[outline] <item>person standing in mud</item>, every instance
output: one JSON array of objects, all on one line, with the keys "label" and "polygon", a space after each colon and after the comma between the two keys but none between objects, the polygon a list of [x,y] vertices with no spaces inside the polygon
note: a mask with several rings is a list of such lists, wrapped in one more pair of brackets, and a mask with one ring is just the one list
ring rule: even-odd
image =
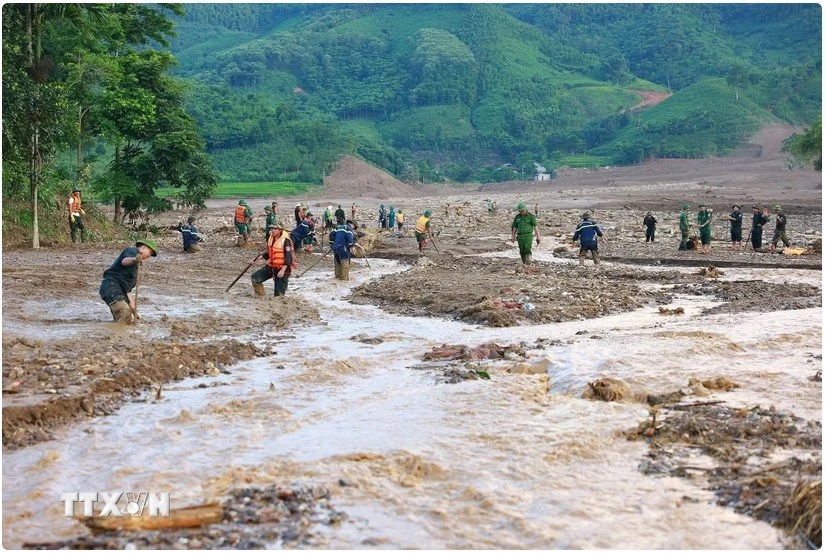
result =
[{"label": "person standing in mud", "polygon": [[340,225],[345,224],[345,212],[340,204],[339,204],[337,209],[335,212],[335,217],[337,225]]},{"label": "person standing in mud", "polygon": [[356,211],[357,211],[355,202],[351,206],[351,218],[354,222],[356,219]]},{"label": "person standing in mud", "polygon": [[397,236],[400,238],[403,234],[403,227],[405,219],[405,214],[404,216],[403,210],[399,209],[396,217],[397,227]]},{"label": "person standing in mud", "polygon": [[738,205],[733,205],[731,214],[727,218],[730,223],[730,231],[732,248],[741,248],[743,215],[741,212],[741,207]]},{"label": "person standing in mud", "polygon": [[708,254],[710,250],[711,237],[712,233],[711,225],[712,215],[712,209],[709,209],[704,205],[700,203],[697,215],[697,219],[700,235],[700,239],[702,246],[702,253]]},{"label": "person standing in mud", "polygon": [[396,223],[396,215],[395,208],[392,204],[389,209],[388,216],[388,229],[392,231],[395,227]]},{"label": "person standing in mud", "polygon": [[386,217],[386,212],[384,204],[380,204],[378,213],[379,217],[378,221],[380,229],[386,229],[387,222]]},{"label": "person standing in mud", "polygon": [[524,265],[528,265],[532,263],[532,242],[534,232],[536,239],[536,245],[540,245],[540,235],[537,224],[536,215],[529,213],[526,203],[520,203],[517,207],[518,212],[514,218],[511,227],[511,242],[518,242],[519,251],[521,259]]},{"label": "person standing in mud", "polygon": [[647,212],[647,213],[643,220],[643,225],[646,229],[646,243],[653,242],[655,241],[655,231],[657,223],[657,219],[653,216],[651,212]]},{"label": "person standing in mud", "polygon": [[266,214],[266,220],[265,224],[266,226],[265,235],[265,239],[268,239],[272,229],[278,224],[278,218],[277,213],[273,211],[272,207],[265,207],[264,210]]},{"label": "person standing in mud", "polygon": [[419,254],[422,254],[426,246],[428,237],[432,238],[430,221],[432,216],[432,211],[428,208],[417,221],[415,227],[415,236],[418,244]]},{"label": "person standing in mud", "polygon": [[293,243],[281,224],[277,224],[271,231],[267,243],[267,249],[262,257],[267,261],[267,265],[256,271],[251,276],[253,290],[256,296],[265,296],[265,291],[263,283],[270,279],[274,280],[274,296],[284,296],[287,290],[289,277],[293,270],[297,270],[297,262],[294,254]]},{"label": "person standing in mud", "polygon": [[238,205],[235,210],[234,220],[235,226],[238,232],[237,245],[242,246],[248,242],[249,232],[249,227],[252,217],[252,212],[245,200],[240,200]]},{"label": "person standing in mud", "polygon": [[70,234],[72,242],[76,244],[78,231],[79,231],[81,242],[85,242],[87,237],[85,226],[83,220],[83,216],[85,216],[85,212],[82,208],[81,190],[78,186],[74,186],[68,200],[69,221],[70,227]]},{"label": "person standing in mud", "polygon": [[771,245],[771,253],[774,253],[780,238],[784,247],[790,247],[790,242],[787,237],[786,232],[787,219],[780,205],[775,205],[774,210],[776,218],[776,223]]},{"label": "person standing in mud", "polygon": [[685,251],[689,249],[688,244],[690,224],[689,221],[689,213],[690,206],[686,202],[682,207],[679,218],[679,227],[681,235],[681,239],[679,248],[679,251]]},{"label": "person standing in mud", "polygon": [[750,241],[754,251],[760,250],[762,246],[763,230],[764,225],[770,220],[767,214],[767,207],[760,214],[760,210],[757,205],[753,205],[752,208],[753,215],[752,216],[752,224],[750,234]]},{"label": "person standing in mud", "polygon": [[582,221],[577,225],[573,237],[574,244],[577,240],[580,242],[579,261],[579,265],[583,267],[585,260],[588,251],[592,252],[593,261],[596,266],[600,263],[600,257],[598,251],[598,239],[602,239],[602,242],[606,242],[602,232],[595,221],[591,220],[591,215],[589,211],[585,211],[582,215]]},{"label": "person standing in mud", "polygon": [[190,215],[187,219],[187,225],[178,224],[178,231],[181,232],[183,241],[183,251],[186,253],[193,254],[198,252],[202,249],[198,243],[202,240],[202,237],[195,226],[196,217],[194,215]]},{"label": "person standing in mud", "polygon": [[312,253],[312,241],[314,234],[314,226],[311,212],[306,212],[306,213],[303,219],[290,233],[290,239],[296,252],[304,248],[307,253]]},{"label": "person standing in mud", "polygon": [[351,248],[356,244],[357,240],[354,231],[357,230],[357,224],[351,220],[339,225],[329,235],[329,241],[330,247],[334,254],[334,270],[335,278],[341,280],[349,280],[349,276],[351,253]]},{"label": "person standing in mud", "polygon": [[330,230],[334,227],[333,222],[333,215],[332,206],[329,204],[322,214],[323,227],[324,231]]},{"label": "person standing in mud", "polygon": [[103,272],[103,279],[99,288],[99,295],[110,309],[114,322],[124,324],[131,324],[133,313],[137,319],[135,299],[131,293],[137,284],[138,274],[138,266],[149,257],[157,257],[158,248],[155,242],[150,239],[137,240],[135,247],[128,247],[124,249],[108,269]]}]

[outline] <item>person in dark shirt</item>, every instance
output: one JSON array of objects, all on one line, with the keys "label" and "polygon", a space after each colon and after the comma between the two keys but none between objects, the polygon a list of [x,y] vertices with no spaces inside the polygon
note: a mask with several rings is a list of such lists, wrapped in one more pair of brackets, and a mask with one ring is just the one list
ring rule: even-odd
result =
[{"label": "person in dark shirt", "polygon": [[186,225],[179,224],[178,231],[182,233],[183,243],[183,248],[184,252],[192,254],[201,250],[199,243],[202,239],[202,237],[198,231],[194,224],[196,217],[194,216],[189,216]]},{"label": "person in dark shirt", "polygon": [[731,208],[734,209],[728,217],[730,224],[730,231],[732,246],[732,248],[741,248],[742,228],[743,215],[741,212],[741,208],[739,205],[735,205]]},{"label": "person in dark shirt", "polygon": [[651,212],[647,212],[647,214],[643,220],[643,226],[646,227],[646,243],[655,241],[655,231],[657,223],[657,219],[653,216]]},{"label": "person in dark shirt", "polygon": [[601,230],[598,226],[596,222],[591,219],[591,215],[589,211],[585,211],[582,215],[582,220],[577,226],[573,236],[573,242],[580,241],[579,263],[583,267],[588,250],[592,253],[595,266],[600,263],[600,259],[598,251],[598,241],[599,237],[604,243],[606,241]]},{"label": "person in dark shirt", "polygon": [[750,240],[754,251],[759,250],[762,246],[763,226],[770,220],[767,214],[767,207],[760,213],[759,207],[753,204],[752,209],[753,210],[752,225],[750,235]]},{"label": "person in dark shirt", "polygon": [[137,318],[135,298],[130,294],[137,284],[139,265],[150,257],[157,257],[158,249],[156,243],[150,238],[136,241],[136,246],[124,249],[112,264],[103,274],[103,279],[99,288],[99,295],[109,307],[115,322],[125,324],[131,324],[133,313]]}]

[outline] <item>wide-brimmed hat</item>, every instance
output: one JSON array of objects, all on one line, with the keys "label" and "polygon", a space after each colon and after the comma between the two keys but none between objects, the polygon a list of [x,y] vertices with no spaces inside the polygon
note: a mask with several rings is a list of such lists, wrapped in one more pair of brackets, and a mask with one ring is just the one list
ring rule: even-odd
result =
[{"label": "wide-brimmed hat", "polygon": [[775,205],[774,208],[775,211],[782,211],[782,209],[780,205]]},{"label": "wide-brimmed hat", "polygon": [[353,230],[357,230],[358,226],[356,222],[348,219],[347,221],[346,219],[346,224],[347,224],[353,228]]},{"label": "wide-brimmed hat", "polygon": [[590,211],[586,211],[582,213],[582,219],[588,219],[591,217],[591,213]]},{"label": "wide-brimmed hat", "polygon": [[136,242],[136,246],[144,245],[149,248],[152,252],[152,256],[157,257],[158,253],[158,249],[157,245],[154,240],[150,239],[142,239],[137,241]]},{"label": "wide-brimmed hat", "polygon": [[683,203],[681,208],[685,210],[690,209],[690,205],[687,203]]},{"label": "wide-brimmed hat", "polygon": [[737,205],[733,205],[732,208],[735,209],[741,209],[741,206]]},{"label": "wide-brimmed hat", "polygon": [[196,221],[196,217],[194,215],[190,215],[187,219],[188,224],[189,223],[192,223]]},{"label": "wide-brimmed hat", "polygon": [[240,200],[238,204],[247,207],[248,207],[248,205],[246,201],[244,200]]},{"label": "wide-brimmed hat", "polygon": [[516,209],[519,211],[526,210],[527,208],[526,204],[524,203],[519,203]]},{"label": "wide-brimmed hat", "polygon": [[428,209],[424,211],[423,215],[426,217],[430,217],[432,215],[432,211]]},{"label": "wide-brimmed hat", "polygon": [[272,212],[272,208],[269,206],[265,206],[264,209],[265,212],[269,212],[270,213]]},{"label": "wide-brimmed hat", "polygon": [[81,190],[79,186],[75,185],[72,189],[72,192],[81,192]]}]

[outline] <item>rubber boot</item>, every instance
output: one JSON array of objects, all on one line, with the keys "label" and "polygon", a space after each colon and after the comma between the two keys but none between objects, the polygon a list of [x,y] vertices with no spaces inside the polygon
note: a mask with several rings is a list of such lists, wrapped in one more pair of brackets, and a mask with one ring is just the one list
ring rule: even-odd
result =
[{"label": "rubber boot", "polygon": [[236,245],[239,247],[243,246],[243,243],[244,239],[242,235],[239,235],[236,240]]},{"label": "rubber boot", "polygon": [[579,265],[583,267],[584,267],[585,263],[585,257],[583,256],[579,256]]},{"label": "rubber boot", "polygon": [[252,283],[253,289],[256,296],[264,296],[265,294],[265,289],[263,283],[253,282]]},{"label": "rubber boot", "polygon": [[127,303],[121,300],[112,303],[109,306],[115,322],[121,324],[132,324],[132,312]]},{"label": "rubber boot", "polygon": [[524,256],[524,264],[529,265],[532,263],[532,255],[530,254],[528,254]]},{"label": "rubber boot", "polygon": [[340,271],[340,275],[341,280],[348,281],[349,277],[350,261],[348,260],[342,260],[341,265]]},{"label": "rubber boot", "polygon": [[599,265],[600,261],[600,257],[598,253],[594,251],[593,254],[594,265]]}]

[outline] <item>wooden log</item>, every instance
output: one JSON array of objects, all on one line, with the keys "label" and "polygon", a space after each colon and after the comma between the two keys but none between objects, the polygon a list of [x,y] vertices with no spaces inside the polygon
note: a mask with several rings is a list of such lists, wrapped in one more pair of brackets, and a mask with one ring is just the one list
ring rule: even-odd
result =
[{"label": "wooden log", "polygon": [[223,517],[223,508],[216,502],[202,505],[171,510],[169,516],[97,517],[77,516],[76,519],[84,524],[94,532],[103,532],[121,530],[162,530],[192,528],[220,522]]}]

